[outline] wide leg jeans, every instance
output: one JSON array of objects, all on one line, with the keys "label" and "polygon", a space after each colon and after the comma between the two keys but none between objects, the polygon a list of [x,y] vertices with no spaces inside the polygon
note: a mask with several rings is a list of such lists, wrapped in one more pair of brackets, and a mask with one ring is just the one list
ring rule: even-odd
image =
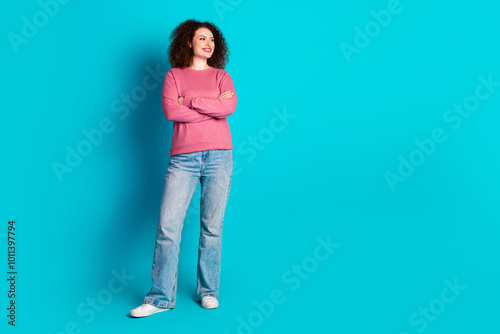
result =
[{"label": "wide leg jeans", "polygon": [[171,157],[165,178],[162,196],[153,261],[152,272],[153,285],[145,297],[144,302],[161,308],[175,308],[177,285],[178,262],[182,230],[188,207],[198,183],[201,182],[200,224],[200,233],[198,253],[197,280],[197,289],[196,294],[199,299],[208,295],[218,298],[219,294],[220,269],[221,263],[221,244],[224,215],[229,195],[231,185],[233,165],[232,149],[221,149],[219,150],[209,150],[175,155]]}]

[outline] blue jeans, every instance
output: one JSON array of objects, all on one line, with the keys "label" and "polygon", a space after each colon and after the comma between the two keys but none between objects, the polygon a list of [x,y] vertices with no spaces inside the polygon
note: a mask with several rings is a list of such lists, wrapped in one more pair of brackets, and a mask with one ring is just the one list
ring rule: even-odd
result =
[{"label": "blue jeans", "polygon": [[232,177],[233,163],[232,149],[216,149],[175,155],[171,157],[165,178],[158,225],[152,270],[153,286],[145,297],[144,302],[162,308],[174,308],[176,298],[178,263],[182,228],[189,204],[199,181],[201,185],[200,220],[201,226],[198,254],[197,279],[197,290],[196,294],[198,299],[208,295],[218,298],[221,257],[221,243],[224,215],[229,195]]}]

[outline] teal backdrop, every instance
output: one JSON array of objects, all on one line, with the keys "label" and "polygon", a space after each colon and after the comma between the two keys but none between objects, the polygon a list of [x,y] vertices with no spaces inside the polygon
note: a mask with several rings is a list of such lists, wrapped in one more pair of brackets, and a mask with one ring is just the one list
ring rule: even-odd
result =
[{"label": "teal backdrop", "polygon": [[[421,0],[309,1],[216,0],[212,1],[111,1],[31,0],[5,3],[1,12],[2,96],[2,187],[0,240],[2,252],[2,333],[248,333],[493,333],[499,331],[499,226],[500,58],[498,1],[425,1]],[[224,226],[219,309],[206,311],[194,301],[199,224],[199,185],[186,215],[181,246],[176,309],[140,320],[127,317],[129,311],[140,304],[151,285],[152,260],[164,177],[167,169],[173,124],[162,114],[161,85],[169,67],[167,55],[170,31],[187,18],[215,23],[223,31],[230,49],[229,71],[239,98],[236,112],[228,118],[234,147],[234,175]],[[8,267],[8,241],[15,241],[15,275]],[[15,235],[8,234],[9,220],[15,222]],[[12,310],[15,327],[8,324]]]}]

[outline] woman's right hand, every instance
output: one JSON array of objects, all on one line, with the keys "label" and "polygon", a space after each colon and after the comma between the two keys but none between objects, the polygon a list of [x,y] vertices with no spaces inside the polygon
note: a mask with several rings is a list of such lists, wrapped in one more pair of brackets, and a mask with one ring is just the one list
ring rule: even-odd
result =
[{"label": "woman's right hand", "polygon": [[227,92],[223,92],[218,98],[231,98],[234,94],[234,92],[230,91],[225,91]]}]

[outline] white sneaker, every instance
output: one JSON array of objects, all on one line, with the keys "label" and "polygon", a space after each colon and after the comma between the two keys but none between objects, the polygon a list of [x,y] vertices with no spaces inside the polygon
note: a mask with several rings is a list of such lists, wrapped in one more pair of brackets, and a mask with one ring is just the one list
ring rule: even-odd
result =
[{"label": "white sneaker", "polygon": [[203,296],[201,303],[203,308],[206,309],[213,309],[218,307],[218,301],[215,297],[209,296],[205,296],[204,298]]},{"label": "white sneaker", "polygon": [[130,311],[130,315],[133,317],[144,317],[149,316],[156,313],[171,310],[168,308],[159,308],[155,306],[150,304],[145,303]]}]

